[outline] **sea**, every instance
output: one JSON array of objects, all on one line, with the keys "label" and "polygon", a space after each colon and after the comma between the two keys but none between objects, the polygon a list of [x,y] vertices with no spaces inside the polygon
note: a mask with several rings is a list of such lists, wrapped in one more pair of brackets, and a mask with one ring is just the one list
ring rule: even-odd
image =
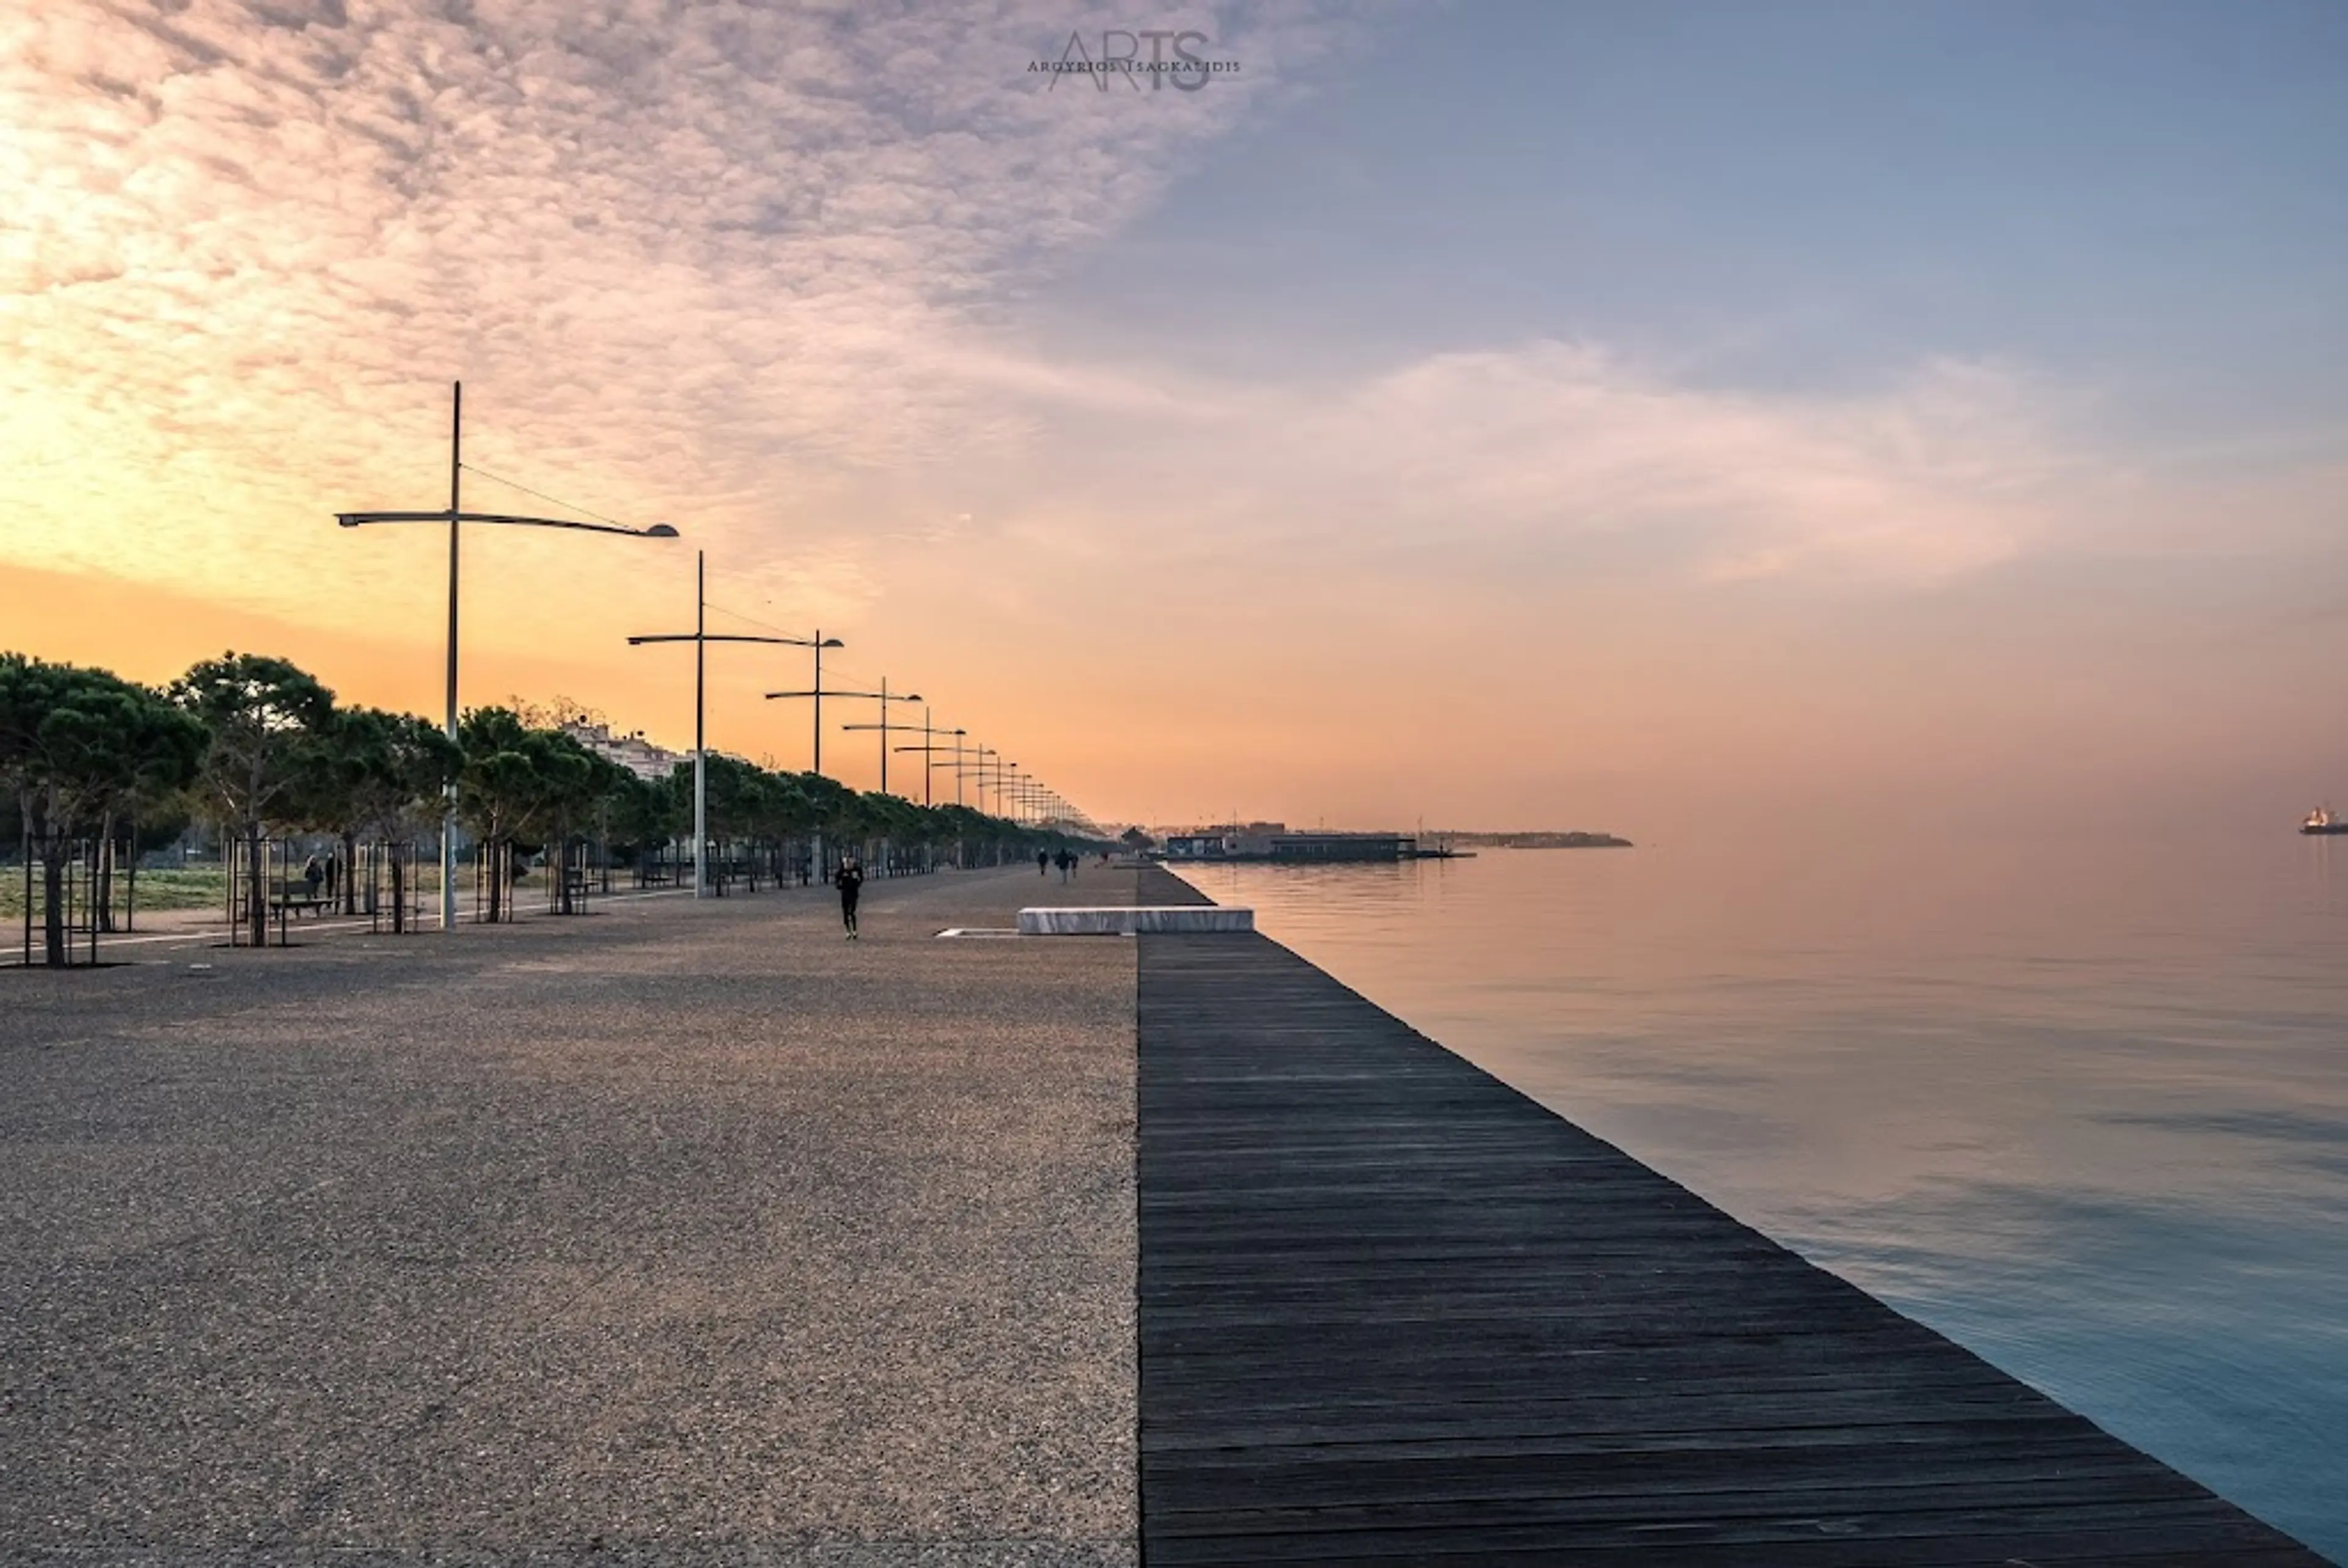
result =
[{"label": "sea", "polygon": [[1253,907],[1260,928],[1452,1050],[1729,1211],[2331,1556],[2348,1562],[2348,841],[2303,837],[2281,827],[2196,838],[1760,842],[1734,837],[1614,849],[1480,850],[1471,858],[1309,868],[1249,865],[1179,868],[1217,902]]}]

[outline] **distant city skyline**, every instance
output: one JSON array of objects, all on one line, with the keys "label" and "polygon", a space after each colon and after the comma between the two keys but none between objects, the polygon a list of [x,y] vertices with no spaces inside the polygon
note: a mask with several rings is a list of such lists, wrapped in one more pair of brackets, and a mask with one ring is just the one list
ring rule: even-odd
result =
[{"label": "distant city skyline", "polygon": [[[228,646],[290,656],[348,698],[438,714],[444,560],[429,529],[336,530],[336,509],[429,506],[446,490],[448,384],[466,382],[469,496],[520,500],[499,477],[688,539],[657,557],[479,529],[467,554],[465,702],[570,693],[668,748],[690,744],[693,694],[683,661],[630,657],[626,633],[691,610],[693,548],[708,550],[712,628],[836,631],[841,683],[908,687],[1102,820],[1614,831],[1639,841],[1730,820],[1888,834],[1921,821],[2014,834],[2272,819],[2348,800],[2348,733],[2329,702],[2348,652],[2348,15],[2315,0],[2240,10],[2172,4],[1225,5],[941,5],[914,15],[620,8],[591,30],[551,0],[122,9],[65,0],[0,21],[0,169],[15,196],[0,242],[0,645],[159,681]],[[1195,31],[1236,68],[1192,90],[1076,87],[1027,67],[1112,30]],[[801,671],[783,656],[712,670],[711,744],[806,767],[807,723],[758,696]],[[842,744],[828,771],[877,783],[871,746]]]}]

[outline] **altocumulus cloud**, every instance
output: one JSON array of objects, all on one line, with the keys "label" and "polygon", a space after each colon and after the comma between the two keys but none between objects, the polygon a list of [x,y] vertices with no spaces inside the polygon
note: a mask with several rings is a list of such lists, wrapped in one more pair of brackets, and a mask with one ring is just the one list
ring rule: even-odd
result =
[{"label": "altocumulus cloud", "polygon": [[[1349,384],[1234,384],[1041,355],[1019,333],[1016,302],[1069,253],[1119,230],[1208,146],[1349,43],[1355,22],[1343,8],[1167,9],[1155,22],[1200,27],[1248,70],[1197,94],[1052,94],[1026,62],[1122,12],[1061,4],[798,6],[539,3],[100,5],[65,0],[0,18],[0,179],[19,195],[0,234],[0,458],[15,477],[1,551],[20,561],[160,576],[297,611],[322,514],[336,505],[433,504],[446,380],[460,374],[488,416],[475,456],[612,513],[678,521],[788,612],[850,614],[877,591],[888,549],[958,541],[1165,559],[1243,542],[1263,549],[1477,537],[1544,543],[1647,530],[1676,540],[1671,569],[1704,579],[1789,575],[1910,583],[1972,570],[2042,542],[2099,466],[2070,430],[2077,401],[2011,365],[1931,362],[1879,395],[1833,403],[1691,389],[1588,343],[1437,354]],[[429,605],[427,573],[387,592],[389,608]],[[577,554],[572,571],[617,583],[626,568]],[[525,569],[555,559],[521,539],[502,547]],[[382,563],[381,545],[352,543],[337,559]]]},{"label": "altocumulus cloud", "polygon": [[1301,5],[1256,20],[1175,6],[1169,25],[1199,26],[1251,62],[1249,77],[1136,103],[1047,93],[1025,64],[1075,28],[1114,24],[1108,10],[1051,3],[812,7],[541,2],[96,5],[65,0],[0,18],[0,176],[15,192],[0,259],[0,457],[19,477],[5,549],[16,559],[205,579],[222,592],[274,598],[278,569],[252,552],[332,504],[430,504],[435,458],[420,446],[454,374],[497,416],[480,456],[556,476],[590,506],[674,518],[750,558],[778,555],[789,516],[845,505],[860,472],[941,465],[1018,437],[1032,415],[957,369],[986,304],[1146,205],[1194,147],[1246,116],[1253,95],[1340,41],[1344,26]]}]

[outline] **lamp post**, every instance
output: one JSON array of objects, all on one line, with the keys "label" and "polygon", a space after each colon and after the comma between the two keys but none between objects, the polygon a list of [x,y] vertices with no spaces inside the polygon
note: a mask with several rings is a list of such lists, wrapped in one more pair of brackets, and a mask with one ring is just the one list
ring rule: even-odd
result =
[{"label": "lamp post", "polygon": [[[990,808],[989,799],[990,772],[990,757],[999,764],[1000,754],[983,744],[972,746],[970,752],[973,761],[967,767],[975,774],[978,794],[977,807],[982,815],[993,817],[999,813]],[[989,839],[994,852],[996,864],[1001,864],[1001,843],[999,835],[990,829]]]},{"label": "lamp post", "polygon": [[[936,727],[929,723],[929,712],[925,706],[922,731],[925,740],[922,745],[898,747],[898,751],[924,753],[924,807],[931,805],[934,770],[940,764],[938,753],[950,753],[954,760],[950,764],[955,773],[955,806],[962,805],[961,758],[965,730],[959,728],[948,730]],[[960,869],[966,864],[966,841],[958,836],[955,843],[953,865]],[[937,744],[935,736],[949,735],[953,738],[952,746]]]},{"label": "lamp post", "polygon": [[[448,594],[446,668],[446,733],[452,743],[458,738],[459,525],[465,523],[559,528],[650,538],[675,538],[678,530],[664,523],[639,528],[619,525],[511,515],[464,512],[461,507],[461,382],[452,384],[452,406],[449,504],[444,511],[379,510],[335,513],[337,524],[345,528],[373,524],[446,522],[448,528]],[[455,787],[452,784],[446,793],[440,849],[441,930],[454,930],[456,909],[454,864]]]},{"label": "lamp post", "polygon": [[[958,777],[965,772],[975,776],[978,791],[977,809],[985,815],[1001,815],[1004,806],[1004,775],[1016,764],[1004,763],[1000,753],[980,744],[968,747],[968,755],[974,760],[967,764],[957,764]],[[989,797],[990,788],[993,792],[992,805]]]},{"label": "lamp post", "polygon": [[[920,726],[899,726],[908,733],[918,733],[924,736],[924,744],[894,747],[900,753],[932,753],[925,758],[924,807],[932,805],[932,786],[934,769],[939,764],[934,753],[948,753],[953,755],[958,770],[962,748],[959,738],[967,732],[959,728],[949,730],[930,724],[928,710],[925,705],[923,724]],[[950,735],[957,738],[952,746],[935,744],[935,736]],[[961,804],[960,777],[957,770],[956,805]]]},{"label": "lamp post", "polygon": [[969,748],[970,764],[957,764],[958,778],[964,772],[974,776],[977,793],[976,808],[982,815],[989,815],[987,759],[991,750],[982,744],[974,744]]},{"label": "lamp post", "polygon": [[[842,730],[880,730],[880,794],[888,794],[888,735],[892,729],[902,734],[914,727],[906,723],[891,723],[888,720],[888,704],[891,702],[921,702],[921,692],[889,692],[887,676],[880,676],[880,689],[873,692],[839,692],[844,697],[866,697],[880,705],[880,723],[843,723]],[[922,728],[928,728],[928,721],[922,721]]]},{"label": "lamp post", "polygon": [[974,808],[982,815],[988,815],[986,786],[985,756],[989,748],[974,743],[959,748],[954,766],[957,783],[957,804],[962,804],[962,783],[966,777],[973,782],[975,788]]},{"label": "lamp post", "polygon": [[912,702],[924,701],[919,693],[892,694],[888,692],[887,679],[882,677],[880,692],[841,692],[840,695],[877,701],[880,704],[879,723],[867,724],[843,723],[842,731],[860,731],[877,730],[880,733],[880,793],[888,794],[889,734],[892,730],[902,733],[912,726],[891,723],[889,719],[890,702]]},{"label": "lamp post", "polygon": [[808,640],[788,637],[708,633],[705,629],[705,552],[696,551],[696,630],[691,633],[630,636],[629,645],[690,641],[695,644],[695,697],[694,834],[694,887],[696,899],[709,896],[706,865],[705,671],[706,644],[714,641],[819,647]]},{"label": "lamp post", "polygon": [[[813,731],[811,772],[821,776],[821,700],[826,693],[822,683],[821,655],[824,650],[844,647],[843,641],[837,638],[825,638],[819,629],[809,645],[814,651],[814,682],[812,691],[767,692],[767,700],[813,698]],[[834,695],[843,694],[835,690]]]}]

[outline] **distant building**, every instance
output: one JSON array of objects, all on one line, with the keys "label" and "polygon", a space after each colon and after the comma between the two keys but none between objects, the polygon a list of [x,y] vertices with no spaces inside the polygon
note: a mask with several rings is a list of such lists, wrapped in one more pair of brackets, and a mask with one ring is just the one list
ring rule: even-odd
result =
[{"label": "distant building", "polygon": [[1231,839],[1234,854],[1251,856],[1265,856],[1271,855],[1272,841],[1288,831],[1284,822],[1258,822],[1225,825],[1220,829]]},{"label": "distant building", "polygon": [[1168,860],[1190,862],[1229,859],[1234,848],[1231,837],[1220,831],[1170,833],[1163,838],[1164,852]]},{"label": "distant building", "polygon": [[1277,863],[1394,862],[1416,856],[1416,840],[1412,835],[1381,833],[1311,832],[1279,835],[1270,840],[1270,856]]},{"label": "distant building", "polygon": [[606,724],[576,721],[563,723],[562,732],[583,746],[626,769],[642,780],[659,783],[670,777],[677,765],[692,762],[691,754],[669,751],[647,741],[641,731],[628,735],[615,735]]},{"label": "distant building", "polygon": [[1163,829],[1159,835],[1169,859],[1199,860],[1270,858],[1272,840],[1287,831],[1282,822],[1240,822]]}]

